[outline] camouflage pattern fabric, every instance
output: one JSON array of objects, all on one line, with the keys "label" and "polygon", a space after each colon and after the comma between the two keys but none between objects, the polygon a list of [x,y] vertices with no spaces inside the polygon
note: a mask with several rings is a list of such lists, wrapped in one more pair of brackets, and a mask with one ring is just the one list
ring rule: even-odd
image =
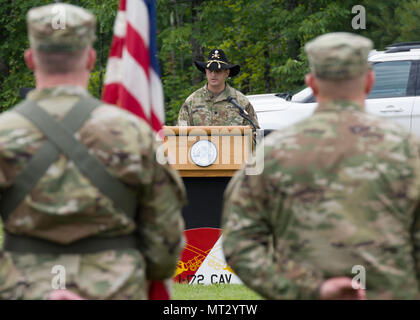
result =
[{"label": "camouflage pattern fabric", "polygon": [[38,50],[55,52],[66,51],[74,51],[85,48],[91,45],[95,41],[96,20],[95,16],[85,9],[73,5],[62,3],[58,3],[34,8],[28,11],[27,18],[27,23],[29,39],[31,48]]},{"label": "camouflage pattern fabric", "polygon": [[178,122],[178,126],[224,126],[249,125],[249,122],[240,116],[238,110],[227,101],[227,96],[232,96],[243,109],[247,111],[251,120],[253,121],[257,128],[259,128],[258,120],[252,105],[246,97],[240,92],[226,84],[225,90],[218,95],[215,95],[207,89],[207,83],[205,86],[199,89],[189,96],[179,111]]},{"label": "camouflage pattern fabric", "polygon": [[142,300],[147,299],[147,285],[145,271],[145,263],[141,254],[136,249],[126,249],[117,251],[106,251],[94,254],[76,255],[37,255],[0,252],[0,295],[1,299],[23,299],[27,300],[40,299],[48,299],[53,289],[57,274],[52,272],[56,266],[63,266],[65,270],[65,282],[58,284],[86,299],[100,299],[127,300],[131,299]]},{"label": "camouflage pattern fabric", "polygon": [[[42,255],[2,252],[0,256],[0,299],[44,299],[52,290],[51,282],[54,275],[50,272],[53,265],[63,265],[66,269],[67,287],[81,296],[92,299],[147,299],[146,281],[171,278],[184,243],[183,233],[184,225],[180,209],[185,202],[185,191],[182,181],[176,172],[169,167],[158,164],[155,157],[157,147],[154,133],[145,122],[128,112],[114,106],[103,104],[94,110],[90,117],[75,136],[88,147],[89,151],[102,162],[113,176],[138,192],[138,215],[135,220],[130,219],[83,176],[75,165],[62,154],[51,166],[32,191],[3,224],[8,232],[42,239],[63,244],[93,236],[112,237],[136,232],[139,240],[139,249],[110,250],[93,254],[75,255]],[[19,114],[9,110],[0,116],[0,193],[12,185],[14,179],[43,143],[45,138],[35,126]],[[57,120],[61,120],[80,98],[88,95],[87,91],[79,87],[62,86],[31,92],[28,96]]]},{"label": "camouflage pattern fabric", "polygon": [[361,75],[370,68],[370,64],[367,59],[369,53],[373,46],[372,41],[365,37],[350,33],[342,32],[335,32],[322,35],[309,42],[305,45],[305,49],[310,67],[313,74],[320,79],[331,80],[349,79]]},{"label": "camouflage pattern fabric", "polygon": [[326,279],[337,276],[356,277],[351,268],[362,265],[366,271],[366,294],[368,299],[408,299],[419,298],[420,265],[420,162],[419,143],[395,123],[381,119],[363,112],[363,107],[347,101],[333,101],[320,104],[312,117],[283,130],[271,134],[265,139],[264,154],[264,172],[260,175],[245,175],[243,170],[237,173],[226,190],[223,215],[224,251],[228,263],[243,281],[247,285],[265,297],[272,299],[285,299],[312,298],[316,296],[316,288]]}]

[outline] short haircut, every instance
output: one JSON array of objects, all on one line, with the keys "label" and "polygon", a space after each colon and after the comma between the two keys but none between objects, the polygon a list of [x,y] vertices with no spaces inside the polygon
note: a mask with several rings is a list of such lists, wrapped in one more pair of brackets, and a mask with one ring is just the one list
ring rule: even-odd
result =
[{"label": "short haircut", "polygon": [[334,98],[339,99],[348,99],[354,96],[363,92],[364,88],[366,73],[361,75],[350,79],[336,80],[328,80],[317,78],[318,86],[319,91],[324,95]]},{"label": "short haircut", "polygon": [[35,58],[38,63],[38,67],[46,74],[67,74],[75,72],[80,70],[85,62],[85,54],[88,49],[82,49],[77,51],[67,52],[54,52],[40,51],[36,50],[34,54]]}]

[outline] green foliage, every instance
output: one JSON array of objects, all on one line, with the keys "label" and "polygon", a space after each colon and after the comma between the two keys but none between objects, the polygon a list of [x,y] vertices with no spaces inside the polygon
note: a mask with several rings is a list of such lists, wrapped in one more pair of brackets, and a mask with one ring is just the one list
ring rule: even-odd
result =
[{"label": "green foliage", "polygon": [[400,28],[400,33],[397,41],[411,41],[411,39],[418,39],[420,32],[420,27],[419,23],[420,19],[420,1],[403,1],[400,7],[396,9],[395,15],[402,21],[404,21]]},{"label": "green foliage", "polygon": [[[26,66],[23,58],[25,49],[29,47],[26,24],[26,14],[29,9],[36,6],[48,4],[52,2],[51,0],[15,0],[11,1],[2,1],[0,8],[0,44],[0,70],[3,63],[6,71],[0,73],[0,83],[1,87],[0,96],[0,111],[6,110],[14,105],[20,100],[19,93],[19,88],[31,87],[35,87],[35,81],[32,73]],[[90,83],[91,93],[98,97],[101,95],[102,79],[99,75],[104,73],[105,68],[113,32],[113,26],[118,6],[119,0],[79,0],[77,1],[62,1],[86,7],[96,14],[98,22],[97,35],[97,40],[95,44],[95,48],[98,53],[98,60]]]},{"label": "green foliage", "polygon": [[[366,0],[361,4],[365,6],[367,18],[367,29],[362,34],[373,39],[375,43],[375,48],[378,50],[383,50],[387,46],[397,41],[401,33],[401,29],[406,23],[396,14],[401,6],[403,5],[403,1],[398,0],[376,1],[374,2]],[[410,42],[417,40],[418,36],[411,38]],[[413,11],[408,13],[412,15]]]},{"label": "green foliage", "polygon": [[[388,44],[398,41],[416,41],[419,33],[420,0],[357,1],[351,0],[334,1],[330,0],[157,0],[158,50],[165,98],[166,124],[174,124],[180,107],[188,95],[205,83],[205,78],[193,65],[194,60],[206,60],[208,51],[217,46],[225,51],[230,61],[241,65],[241,73],[236,77],[229,80],[230,84],[246,94],[253,94],[269,92],[289,92],[303,85],[304,76],[308,69],[303,47],[308,41],[323,33],[337,31],[347,31],[359,33],[372,38],[377,49],[384,49]],[[30,7],[53,2],[49,0],[10,0],[0,6],[0,58],[0,110],[5,110],[19,101],[19,88],[35,86],[33,76],[24,64],[23,54],[28,45],[25,16]],[[103,85],[103,79],[112,38],[114,21],[118,6],[120,0],[68,0],[67,2],[82,6],[91,10],[98,18],[97,40],[94,46],[98,53],[98,59],[89,84],[90,92],[100,98]],[[355,14],[350,13],[355,4],[362,5],[366,8],[367,30],[352,30],[351,23]]]},{"label": "green foliage", "polygon": [[172,298],[174,300],[263,300],[263,298],[255,292],[248,288],[244,285],[232,284],[224,284],[202,285],[177,284],[177,283],[173,285]]},{"label": "green foliage", "polygon": [[4,1],[0,7],[0,39],[3,39],[0,43],[0,63],[4,63],[7,69],[4,73],[0,74],[0,83],[1,87],[0,96],[0,111],[5,110],[19,101],[19,88],[26,87],[34,87],[34,81],[32,76],[26,67],[23,60],[24,51],[28,46],[28,40],[26,30],[26,13],[32,6],[43,5],[50,1],[44,0],[35,0],[31,1],[21,0],[16,0],[12,1]]}]

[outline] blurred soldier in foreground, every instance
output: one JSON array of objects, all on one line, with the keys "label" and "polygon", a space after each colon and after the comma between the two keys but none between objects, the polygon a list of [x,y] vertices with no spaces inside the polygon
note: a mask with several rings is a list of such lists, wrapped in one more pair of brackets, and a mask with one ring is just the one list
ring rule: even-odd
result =
[{"label": "blurred soldier in foreground", "polygon": [[[25,51],[25,61],[35,74],[37,89],[29,94],[26,101],[0,116],[0,209],[5,230],[4,249],[0,254],[0,299],[48,299],[55,289],[70,289],[71,296],[89,299],[147,299],[147,280],[162,280],[172,277],[183,243],[183,222],[180,209],[185,200],[184,187],[179,177],[170,167],[159,165],[155,159],[155,135],[147,124],[130,113],[111,105],[106,105],[90,96],[86,90],[90,73],[95,61],[95,51],[91,48],[95,37],[95,17],[84,9],[69,4],[56,4],[30,9],[27,19],[31,50]],[[64,14],[64,30],[53,23],[59,13]]]},{"label": "blurred soldier in foreground", "polygon": [[183,126],[230,126],[251,125],[248,121],[241,117],[238,109],[234,107],[232,103],[228,101],[228,97],[234,98],[237,102],[248,114],[248,116],[257,128],[259,128],[257,116],[249,100],[240,92],[229,86],[226,82],[226,78],[236,76],[240,70],[240,66],[235,64],[230,64],[223,50],[219,49],[213,49],[209,54],[207,62],[195,61],[195,65],[201,72],[206,74],[207,82],[204,86],[193,93],[186,99],[180,110],[178,118],[178,125]]},{"label": "blurred soldier in foreground", "polygon": [[[369,39],[349,33],[334,33],[320,36],[305,46],[311,71],[306,77],[306,82],[312,89],[319,105],[313,116],[284,130],[276,132],[265,139],[264,156],[264,172],[258,176],[244,175],[244,171],[238,173],[228,187],[224,209],[224,251],[228,263],[247,285],[265,297],[273,299],[330,298],[327,292],[342,280],[347,281],[347,287],[362,288],[364,275],[367,299],[410,299],[419,297],[420,265],[420,221],[419,217],[420,179],[419,144],[396,124],[365,113],[365,99],[374,84],[374,74],[366,60],[373,45]],[[337,294],[334,298],[349,298],[346,294]],[[354,276],[354,285],[348,286]]]}]

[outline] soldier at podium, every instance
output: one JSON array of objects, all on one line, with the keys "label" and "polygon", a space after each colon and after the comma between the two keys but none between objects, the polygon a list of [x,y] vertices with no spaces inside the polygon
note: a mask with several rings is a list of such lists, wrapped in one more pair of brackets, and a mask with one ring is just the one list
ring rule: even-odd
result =
[{"label": "soldier at podium", "polygon": [[203,87],[197,90],[189,96],[181,107],[178,118],[178,126],[221,126],[250,125],[249,121],[242,117],[238,108],[234,106],[235,101],[231,102],[230,97],[234,99],[245,111],[245,117],[248,117],[254,124],[256,128],[259,128],[257,117],[253,107],[247,98],[239,91],[233,88],[226,83],[226,78],[236,76],[240,70],[240,66],[236,64],[230,64],[223,50],[219,49],[212,49],[209,54],[207,62],[194,61],[195,65],[201,72],[206,73],[207,82]]}]

